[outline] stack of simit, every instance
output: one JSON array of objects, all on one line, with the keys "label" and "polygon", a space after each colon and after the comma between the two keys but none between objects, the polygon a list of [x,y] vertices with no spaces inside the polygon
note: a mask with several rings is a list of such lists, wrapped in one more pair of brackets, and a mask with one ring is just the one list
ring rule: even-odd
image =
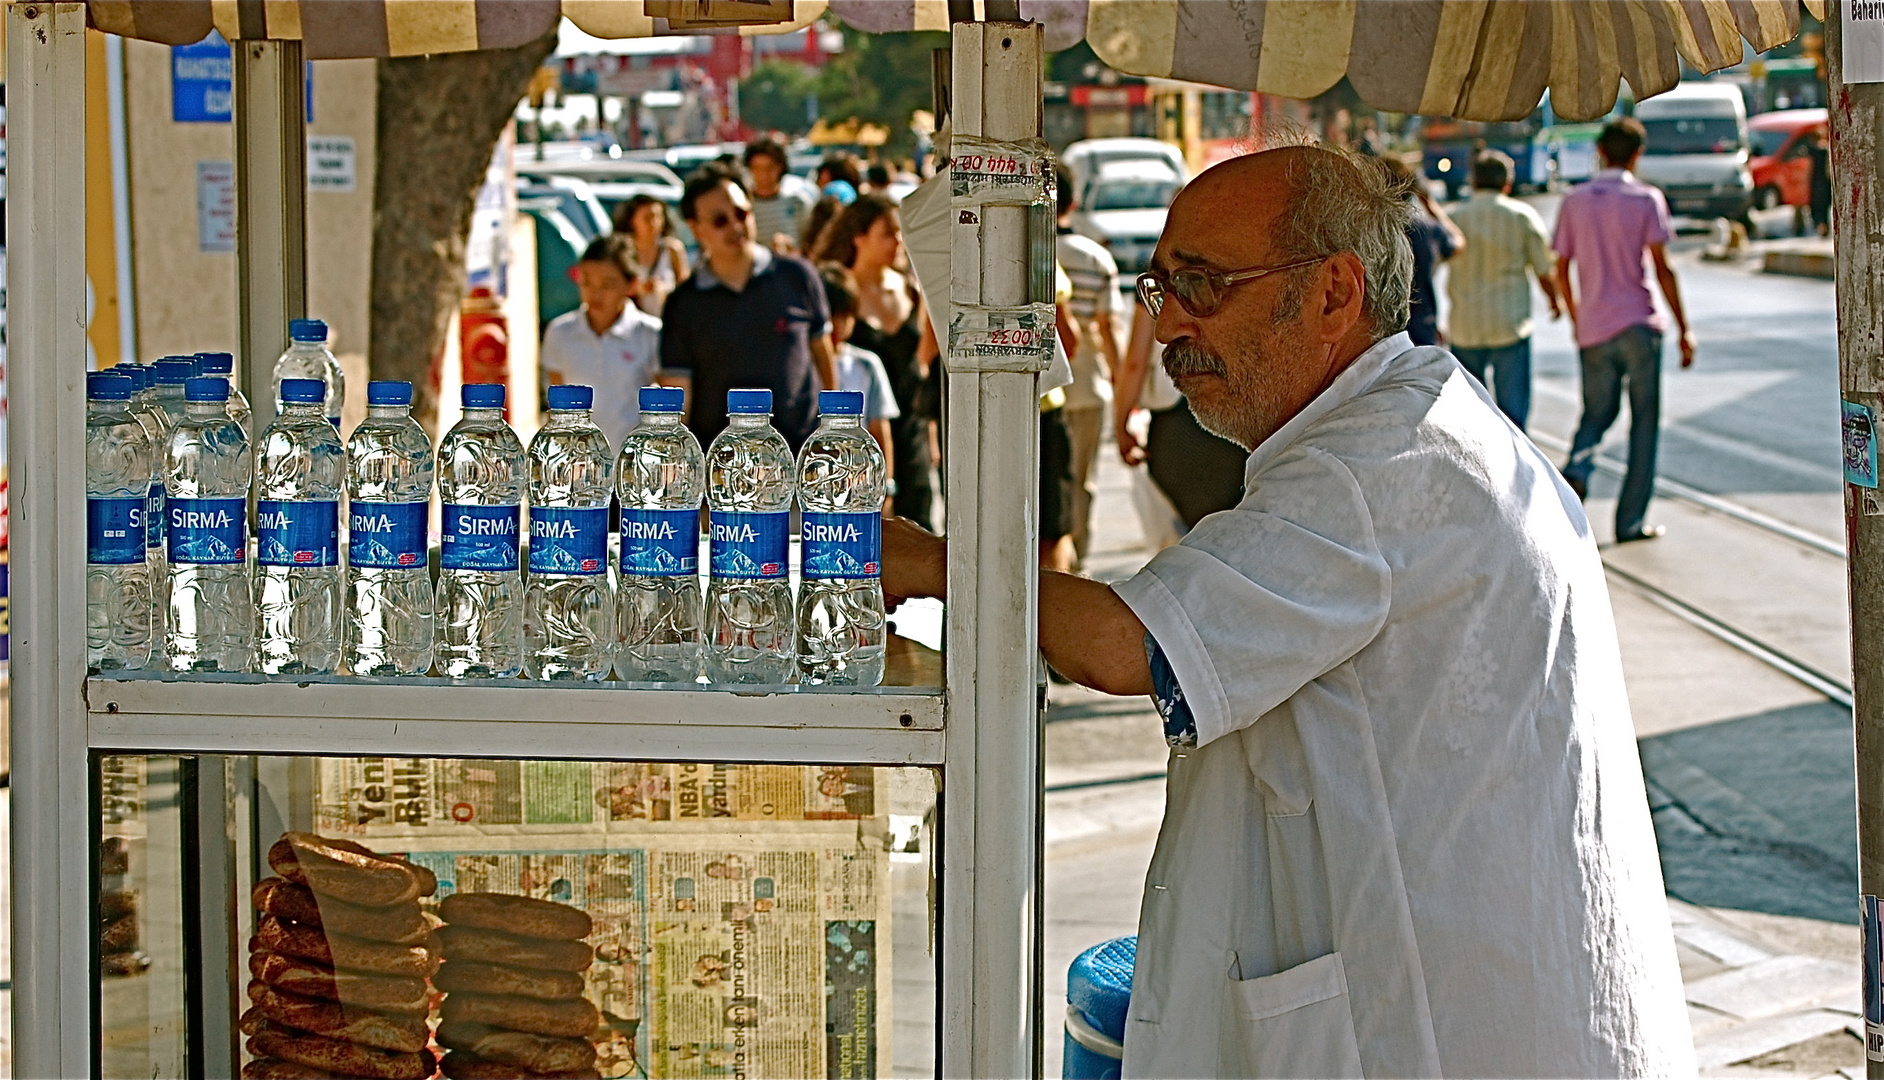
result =
[{"label": "stack of simit", "polygon": [[430,871],[404,860],[381,855],[352,842],[289,831],[268,852],[269,864],[279,876],[258,881],[251,896],[259,915],[250,944],[250,1008],[239,1021],[253,1059],[243,1069],[244,1080],[295,1080],[333,1076],[382,1080],[425,1080],[436,1072],[426,1017],[431,995],[426,981],[438,969],[438,951],[431,920],[421,911],[418,898],[433,894],[438,883]]},{"label": "stack of simit", "polygon": [[592,1036],[601,1017],[584,995],[584,973],[593,963],[593,948],[583,940],[593,931],[591,916],[577,908],[556,902],[508,894],[474,892],[449,895],[438,908],[445,923],[438,932],[446,962],[434,981],[445,994],[438,1031],[438,1043],[449,1051],[443,1058],[444,1074],[453,1080],[504,1080],[547,1077],[581,1080],[599,1077]]}]

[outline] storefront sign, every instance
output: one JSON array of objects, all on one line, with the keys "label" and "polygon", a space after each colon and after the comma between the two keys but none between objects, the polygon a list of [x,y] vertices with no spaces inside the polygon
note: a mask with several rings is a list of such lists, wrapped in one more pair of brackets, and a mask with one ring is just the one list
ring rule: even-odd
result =
[{"label": "storefront sign", "polygon": [[308,189],[314,191],[353,192],[356,188],[356,155],[354,138],[347,136],[331,136],[309,135],[307,142],[307,169]]}]

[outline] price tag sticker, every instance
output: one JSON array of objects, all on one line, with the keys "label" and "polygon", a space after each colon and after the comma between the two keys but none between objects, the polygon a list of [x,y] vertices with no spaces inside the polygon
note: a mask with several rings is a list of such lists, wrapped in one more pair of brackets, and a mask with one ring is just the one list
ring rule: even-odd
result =
[{"label": "price tag sticker", "polygon": [[956,136],[951,145],[952,158],[950,164],[951,200],[957,206],[1052,204],[1056,196],[1054,161],[1049,145],[1042,138],[1008,142],[981,139],[969,136]]},{"label": "price tag sticker", "polygon": [[1008,371],[1029,372],[1045,370],[1052,361],[1056,336],[1054,306],[1038,304],[1014,308],[958,307],[952,313],[949,337],[949,360],[951,370],[960,372],[983,371]]}]

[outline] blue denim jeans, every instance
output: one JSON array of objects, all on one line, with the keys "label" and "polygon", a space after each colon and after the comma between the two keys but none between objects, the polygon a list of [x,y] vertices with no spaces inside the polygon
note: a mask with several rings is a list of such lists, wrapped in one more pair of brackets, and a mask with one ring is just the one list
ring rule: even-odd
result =
[{"label": "blue denim jeans", "polygon": [[1499,409],[1522,431],[1526,428],[1531,397],[1531,340],[1527,337],[1509,345],[1483,348],[1454,347],[1452,351],[1465,369],[1490,390]]},{"label": "blue denim jeans", "polygon": [[1640,533],[1653,487],[1659,434],[1660,382],[1663,335],[1639,324],[1593,346],[1580,349],[1583,412],[1564,471],[1565,476],[1586,483],[1594,469],[1596,449],[1619,414],[1625,383],[1631,414],[1628,466],[1617,508],[1615,528],[1619,539]]}]

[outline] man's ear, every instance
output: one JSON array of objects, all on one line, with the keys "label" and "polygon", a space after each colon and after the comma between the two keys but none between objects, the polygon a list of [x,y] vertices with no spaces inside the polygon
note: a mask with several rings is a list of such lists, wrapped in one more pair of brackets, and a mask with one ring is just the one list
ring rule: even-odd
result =
[{"label": "man's ear", "polygon": [[1322,303],[1320,339],[1325,343],[1334,343],[1344,338],[1353,327],[1361,321],[1365,294],[1365,272],[1359,257],[1347,251],[1330,258],[1325,265],[1321,299]]}]

